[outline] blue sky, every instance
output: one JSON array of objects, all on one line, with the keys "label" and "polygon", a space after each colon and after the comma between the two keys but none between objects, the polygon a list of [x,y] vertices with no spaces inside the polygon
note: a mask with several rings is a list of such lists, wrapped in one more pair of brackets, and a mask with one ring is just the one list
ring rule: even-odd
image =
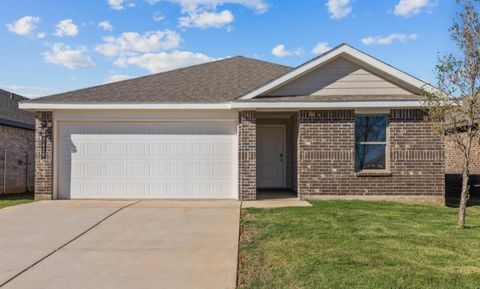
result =
[{"label": "blue sky", "polygon": [[452,23],[457,8],[454,0],[227,0],[87,0],[77,1],[55,0],[2,0],[0,7],[0,48],[0,87],[27,96],[35,97],[168,70],[179,67],[231,56],[240,55],[292,66],[296,66],[341,43],[347,43],[428,82],[435,83],[434,68],[438,54],[454,50],[454,45],[449,38],[448,29]]}]

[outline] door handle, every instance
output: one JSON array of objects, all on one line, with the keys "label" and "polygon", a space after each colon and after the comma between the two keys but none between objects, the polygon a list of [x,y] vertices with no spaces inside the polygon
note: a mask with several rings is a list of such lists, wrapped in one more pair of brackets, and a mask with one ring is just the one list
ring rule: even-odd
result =
[{"label": "door handle", "polygon": [[280,161],[283,162],[283,153],[280,153]]}]

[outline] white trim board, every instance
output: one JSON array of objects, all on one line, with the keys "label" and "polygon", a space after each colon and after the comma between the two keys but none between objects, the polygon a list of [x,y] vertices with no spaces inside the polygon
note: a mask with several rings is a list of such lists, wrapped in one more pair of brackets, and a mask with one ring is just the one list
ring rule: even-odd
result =
[{"label": "white trim board", "polygon": [[201,104],[197,105],[193,104],[144,104],[140,105],[134,104],[64,104],[26,103],[20,104],[19,108],[27,110],[36,110],[40,111],[45,110],[190,110],[207,110],[212,109],[217,110],[269,108],[270,109],[312,109],[317,108],[322,109],[341,109],[368,108],[416,108],[425,107],[425,102],[420,100],[418,101],[413,101],[356,101],[334,102],[235,102],[205,105]]},{"label": "white trim board", "polygon": [[249,108],[252,109],[258,108],[260,109],[264,108],[273,109],[279,108],[304,109],[344,109],[367,108],[418,108],[425,107],[425,103],[421,101],[349,101],[347,102],[236,102],[232,103],[232,108],[243,109]]},{"label": "white trim board", "polygon": [[418,89],[427,89],[433,91],[437,91],[437,89],[422,81],[371,56],[346,44],[342,44],[316,58],[301,65],[295,69],[257,89],[239,98],[241,100],[248,100],[269,92],[327,63],[337,57],[343,56],[355,62],[360,63],[379,71],[399,81]]},{"label": "white trim board", "polygon": [[167,103],[144,103],[140,104],[136,103],[101,103],[91,104],[93,103],[80,104],[42,103],[28,102],[26,103],[20,103],[18,108],[28,110],[44,110],[67,109],[77,110],[86,109],[123,109],[128,110],[132,109],[134,110],[157,109],[227,109],[231,108],[230,103]]}]

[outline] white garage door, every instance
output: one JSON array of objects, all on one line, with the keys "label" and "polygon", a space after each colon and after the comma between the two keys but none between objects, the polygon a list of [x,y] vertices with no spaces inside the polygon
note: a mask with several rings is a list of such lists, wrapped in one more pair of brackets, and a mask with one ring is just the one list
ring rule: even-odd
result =
[{"label": "white garage door", "polygon": [[234,123],[220,123],[216,122],[202,123],[162,122],[162,123],[61,123],[59,130],[60,139],[59,150],[59,197],[64,199],[113,198],[237,198],[237,161],[236,128]]}]

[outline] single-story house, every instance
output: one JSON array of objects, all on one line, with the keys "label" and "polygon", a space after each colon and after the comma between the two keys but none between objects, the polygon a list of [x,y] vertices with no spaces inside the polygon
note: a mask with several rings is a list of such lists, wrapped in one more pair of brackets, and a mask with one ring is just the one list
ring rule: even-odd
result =
[{"label": "single-story house", "polygon": [[258,189],[290,189],[303,199],[331,196],[442,196],[444,192],[444,146],[442,138],[435,134],[431,124],[424,120],[423,100],[418,90],[428,84],[348,45],[343,44],[295,68],[242,57],[234,57],[162,73],[40,98],[20,103],[20,108],[36,112],[37,142],[36,199],[183,198],[256,200]]},{"label": "single-story house", "polygon": [[20,193],[33,190],[34,184],[34,154],[35,138],[34,113],[18,109],[18,103],[28,99],[10,92],[0,89],[0,194]]}]

